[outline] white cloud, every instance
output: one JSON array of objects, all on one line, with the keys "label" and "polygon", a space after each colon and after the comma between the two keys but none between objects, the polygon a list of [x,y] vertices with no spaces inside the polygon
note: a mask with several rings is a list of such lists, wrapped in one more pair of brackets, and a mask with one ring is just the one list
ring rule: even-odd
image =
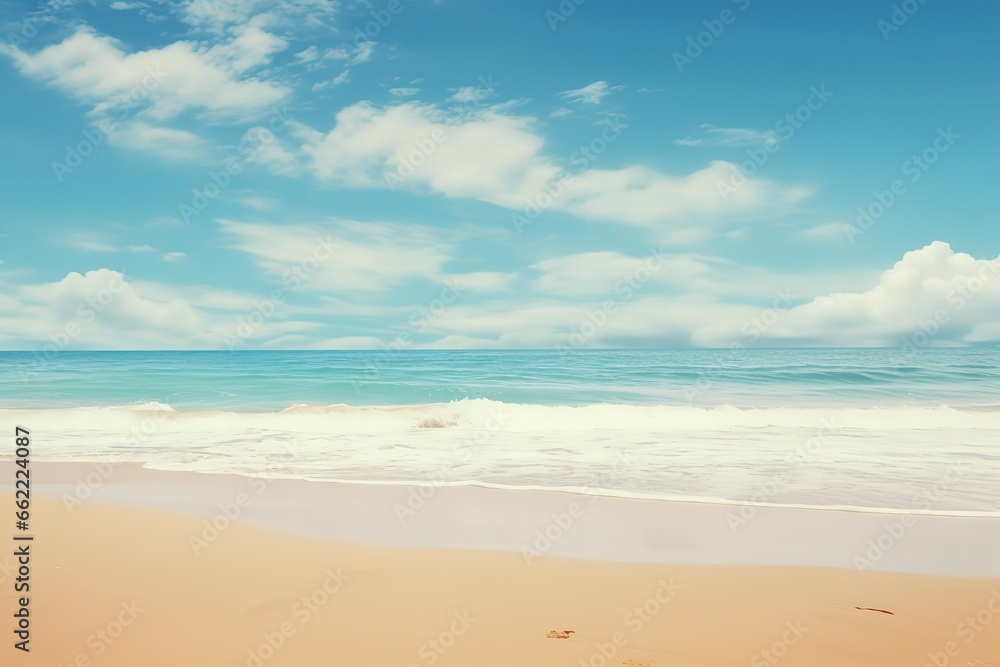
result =
[{"label": "white cloud", "polygon": [[843,223],[827,223],[799,231],[798,235],[803,238],[816,241],[837,240],[847,240],[849,226]]},{"label": "white cloud", "polygon": [[186,254],[182,252],[172,251],[174,252],[169,252],[163,255],[162,260],[168,262],[180,262],[186,260]]},{"label": "white cloud", "polygon": [[118,252],[119,248],[104,242],[86,239],[81,239],[72,243],[73,246],[82,250],[94,252]]},{"label": "white cloud", "polygon": [[327,89],[331,89],[349,81],[350,70],[345,70],[331,80],[328,80],[314,84],[311,88],[312,92],[316,92]]},{"label": "white cloud", "polygon": [[710,266],[694,256],[684,255],[667,256],[657,250],[645,257],[631,257],[611,250],[576,254],[548,259],[536,263],[531,268],[544,273],[532,283],[535,290],[542,292],[566,296],[595,295],[619,296],[631,283],[636,284],[637,277],[642,277],[644,282],[651,280],[662,281],[688,281],[694,276],[711,271]]},{"label": "white cloud", "polygon": [[232,30],[233,38],[228,41],[216,43],[204,53],[207,61],[228,72],[241,74],[258,67],[268,64],[274,54],[285,50],[289,43],[284,39],[252,25],[242,28]]},{"label": "white cloud", "polygon": [[700,135],[690,136],[673,141],[677,145],[690,146],[707,145],[712,146],[739,147],[771,146],[779,142],[775,130],[760,131],[748,128],[730,128],[716,127],[709,124],[700,125],[702,131]]},{"label": "white cloud", "polygon": [[338,4],[332,0],[188,0],[179,7],[181,19],[194,27],[211,32],[220,33],[234,26],[242,26],[251,23],[262,25],[272,25],[288,28],[319,28],[328,27]]},{"label": "white cloud", "polygon": [[[341,61],[346,60],[351,57],[351,53],[344,46],[326,48],[321,52],[317,45],[312,45],[301,51],[294,54],[298,63],[304,65],[306,70],[312,72],[319,70],[327,66],[329,61]],[[361,49],[355,49],[357,53],[361,54]]]},{"label": "white cloud", "polygon": [[397,88],[393,88],[389,90],[390,94],[396,97],[411,97],[416,95],[420,92],[420,88],[404,87]]},{"label": "white cloud", "polygon": [[350,64],[355,65],[364,63],[369,61],[373,54],[376,43],[371,41],[360,42],[351,53],[351,57]]},{"label": "white cloud", "polygon": [[251,208],[260,211],[271,210],[277,207],[281,203],[276,199],[272,197],[254,195],[239,198],[237,202]]},{"label": "white cloud", "polygon": [[460,291],[466,289],[483,292],[504,291],[509,289],[511,284],[517,277],[517,273],[489,272],[484,271],[459,274],[453,274],[446,276],[447,280],[454,281]]},{"label": "white cloud", "polygon": [[493,95],[493,91],[488,88],[481,86],[466,86],[458,89],[449,99],[449,100],[461,103],[476,103],[487,99]]},{"label": "white cloud", "polygon": [[[253,161],[259,164],[266,166],[271,173],[288,175],[297,173],[300,169],[300,163],[296,156],[287,149],[282,141],[275,139],[275,140],[257,145]],[[259,128],[251,128],[245,133],[244,138],[258,136],[255,132],[259,132]]]},{"label": "white cloud", "polygon": [[[84,273],[71,272],[57,282],[25,285],[0,284],[0,345],[12,349],[40,349],[44,346],[71,349],[194,349],[226,347],[226,336],[233,337],[241,320],[258,309],[263,295],[201,286],[181,286],[134,279],[114,270],[102,268]],[[273,316],[266,319],[244,343],[249,347],[274,347],[276,340],[288,339],[291,347],[303,346],[322,337],[321,333],[305,334],[324,327],[320,322],[293,318],[329,319],[329,308],[296,305],[284,300]]]},{"label": "white cloud", "polygon": [[202,315],[181,299],[159,300],[142,293],[119,272],[103,268],[83,274],[72,272],[58,282],[19,287],[16,292],[17,312],[11,313],[8,307],[0,307],[0,328],[4,344],[29,343],[33,346],[52,344],[60,348],[146,349],[206,347],[218,345],[219,338],[211,332]]},{"label": "white cloud", "polygon": [[441,265],[450,258],[443,252],[448,248],[435,229],[389,223],[337,220],[315,226],[270,225],[221,220],[222,229],[234,239],[232,247],[252,255],[263,270],[275,277],[283,279],[299,278],[301,290],[345,293],[386,290],[407,280],[421,278],[438,281],[443,280]]},{"label": "white cloud", "polygon": [[83,250],[94,252],[116,253],[125,251],[138,253],[155,252],[155,248],[147,244],[135,245],[127,245],[123,248],[102,241],[98,241],[91,239],[77,237],[69,243],[74,247]]},{"label": "white cloud", "polygon": [[[863,292],[837,292],[818,297],[785,313],[763,335],[764,340],[773,345],[898,346],[908,340],[917,346],[1000,341],[1000,258],[978,260],[967,254],[954,252],[947,243],[935,242],[921,249],[909,252],[889,270],[883,273],[875,286]],[[707,331],[703,343],[713,339]]]},{"label": "white cloud", "polygon": [[189,0],[182,5],[181,18],[187,23],[194,26],[219,31],[233,24],[245,24],[255,12],[258,2],[254,0]]},{"label": "white cloud", "polygon": [[[317,133],[305,143],[299,156],[321,180],[357,187],[391,187],[393,175],[405,175],[405,187],[423,186],[449,197],[473,198],[516,210],[523,210],[527,202],[545,194],[545,190],[564,170],[555,159],[544,154],[544,142],[534,131],[534,118],[511,115],[490,107],[475,113],[453,114],[438,107],[413,102],[380,108],[366,101],[346,107],[337,114],[335,127],[325,135]],[[809,191],[754,178],[724,199],[719,192],[719,183],[727,183],[738,167],[734,164],[717,160],[695,173],[675,177],[644,166],[609,170],[587,169],[574,175],[559,197],[550,198],[553,209],[566,211],[590,220],[603,220],[650,226],[682,223],[689,228],[695,220],[731,218],[745,212],[786,210],[809,195]],[[433,154],[422,156],[421,164],[410,173],[403,172],[415,150],[436,136]]]},{"label": "white cloud", "polygon": [[597,81],[581,88],[562,92],[559,95],[570,102],[594,104],[598,104],[613,91],[621,90],[625,86],[609,86],[606,81]]},{"label": "white cloud", "polygon": [[[469,299],[463,291],[503,292],[517,276],[511,273],[485,272],[441,274],[440,267],[447,261],[431,229],[380,223],[340,222],[304,227],[222,222],[223,229],[270,274],[286,282],[289,270],[306,271],[307,278],[300,290],[321,292],[319,305],[306,307],[282,303],[282,317],[270,320],[246,341],[249,346],[305,348],[380,348],[385,342],[371,335],[336,336],[319,322],[343,316],[406,317],[412,307],[380,305],[369,294],[413,278],[455,281],[464,296],[429,323],[426,332],[436,339],[414,347],[549,347],[569,343],[571,334],[588,330],[583,346],[598,347],[773,345],[897,346],[906,340],[918,346],[1000,343],[1000,259],[978,260],[938,242],[909,253],[876,280],[874,286],[854,292],[837,291],[805,301],[779,303],[768,286],[803,282],[802,276],[772,274],[697,255],[671,255],[677,263],[659,270],[656,280],[681,286],[684,293],[665,295],[651,281],[628,293],[614,292],[614,281],[633,273],[639,259],[612,252],[583,253],[541,261],[532,268],[544,274],[537,281],[546,293],[533,299],[507,294],[489,301]],[[4,285],[0,299],[0,343],[8,347],[37,347],[50,341],[73,348],[183,348],[220,347],[241,313],[250,312],[260,296],[201,287],[178,287],[127,279],[116,271],[101,269],[38,285]],[[725,300],[722,296],[740,291],[727,285],[746,276],[745,298]],[[595,328],[593,317],[610,298],[616,305]],[[309,264],[319,247],[333,249],[327,260]],[[830,274],[826,284],[857,282],[852,276]],[[361,292],[365,300],[347,304],[338,293],[354,298]]]},{"label": "white cloud", "polygon": [[[726,319],[736,323],[751,310],[743,306],[705,302],[688,302],[682,299],[659,296],[642,297],[641,293],[630,300],[617,299],[614,312],[601,311],[604,298],[592,303],[545,302],[526,304],[521,300],[499,300],[486,304],[467,305],[462,302],[449,307],[430,325],[433,330],[441,334],[441,338],[425,347],[462,347],[547,348],[570,345],[570,336],[583,330],[589,331],[581,347],[686,347],[691,345],[691,334],[701,323]],[[600,312],[605,315],[603,326],[593,327],[594,314]]]},{"label": "white cloud", "polygon": [[550,112],[549,116],[555,118],[567,116],[572,114],[573,112],[572,110],[564,107],[560,107]]},{"label": "white cloud", "polygon": [[739,166],[725,161],[713,161],[707,167],[685,176],[670,176],[646,167],[631,167],[615,170],[590,169],[578,175],[566,189],[565,203],[559,207],[589,220],[617,220],[631,224],[652,226],[665,221],[717,217],[761,210],[784,211],[809,196],[810,191],[802,187],[786,186],[762,179],[748,179],[745,185],[724,199],[719,193],[719,183],[728,183]]},{"label": "white cloud", "polygon": [[180,41],[163,47],[128,53],[117,40],[81,27],[60,42],[30,54],[15,47],[4,47],[3,51],[12,58],[22,74],[57,87],[79,100],[92,105],[95,119],[112,113],[118,118],[124,113],[147,123],[173,118],[186,111],[194,111],[209,117],[239,119],[254,115],[284,99],[291,92],[284,86],[248,75],[249,70],[266,64],[274,53],[285,48],[286,41],[250,25],[236,32],[232,38],[207,48],[199,43]]},{"label": "white cloud", "polygon": [[152,125],[136,121],[124,124],[110,134],[108,138],[110,143],[127,148],[155,154],[166,159],[181,161],[202,161],[208,159],[208,152],[206,142],[194,133],[169,127]]},{"label": "white cloud", "polygon": [[[474,303],[463,301],[451,307],[432,324],[432,331],[441,337],[427,347],[547,347],[570,344],[570,335],[585,329],[590,332],[581,345],[588,347],[726,347],[737,341],[747,346],[788,344],[785,339],[768,338],[773,330],[759,325],[762,315],[779,313],[780,321],[803,308],[803,297],[848,285],[870,284],[872,272],[810,273],[787,274],[739,265],[717,258],[689,254],[665,256],[665,265],[648,273],[636,271],[645,258],[627,256],[614,252],[590,252],[544,260],[531,267],[544,272],[535,282],[530,293],[540,295],[527,303],[524,298]],[[821,345],[861,345],[873,343],[868,337],[855,340],[849,326],[825,323],[819,327],[830,335]],[[974,318],[978,325],[971,329],[968,342],[978,342],[1000,332],[1000,311],[994,305],[992,319]],[[603,309],[610,300],[614,310]],[[887,338],[883,344],[899,344]],[[777,304],[781,311],[770,310]],[[991,307],[983,304],[983,313]]]},{"label": "white cloud", "polygon": [[306,63],[315,61],[320,57],[318,46],[312,45],[306,49],[295,54],[297,60],[302,63]]},{"label": "white cloud", "polygon": [[323,59],[345,60],[350,57],[349,51],[342,47],[335,47],[331,48],[327,48],[323,54]]}]

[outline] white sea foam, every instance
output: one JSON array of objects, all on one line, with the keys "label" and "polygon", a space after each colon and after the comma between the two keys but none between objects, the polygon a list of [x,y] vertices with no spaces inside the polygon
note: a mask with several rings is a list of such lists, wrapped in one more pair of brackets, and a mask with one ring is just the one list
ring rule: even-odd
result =
[{"label": "white sea foam", "polygon": [[1000,446],[1000,411],[949,407],[835,408],[783,407],[779,408],[601,405],[574,407],[508,404],[482,399],[427,405],[375,407],[298,405],[276,412],[177,411],[162,403],[96,408],[0,410],[6,422],[30,428],[35,435],[35,460],[137,460],[155,468],[340,481],[486,485],[562,489],[588,493],[778,505],[866,508],[955,513],[1000,511]]}]

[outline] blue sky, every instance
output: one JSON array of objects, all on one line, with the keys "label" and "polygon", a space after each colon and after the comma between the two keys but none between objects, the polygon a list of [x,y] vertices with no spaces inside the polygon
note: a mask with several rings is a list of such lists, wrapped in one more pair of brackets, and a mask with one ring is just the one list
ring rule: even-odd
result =
[{"label": "blue sky", "polygon": [[1,61],[6,224],[0,242],[0,346],[11,349],[113,348],[724,347],[735,345],[944,345],[993,343],[1000,339],[1000,249],[989,177],[996,147],[996,3],[765,2],[758,0],[668,3],[401,1],[342,3],[322,1],[59,2],[5,4]]}]

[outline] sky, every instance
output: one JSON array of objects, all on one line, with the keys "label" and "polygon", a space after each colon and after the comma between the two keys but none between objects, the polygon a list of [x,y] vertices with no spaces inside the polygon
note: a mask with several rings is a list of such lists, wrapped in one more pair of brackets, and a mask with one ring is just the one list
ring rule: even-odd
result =
[{"label": "sky", "polygon": [[0,347],[7,349],[220,349],[651,348],[787,346],[939,346],[992,344],[1000,340],[1000,246],[991,175],[1000,145],[996,120],[999,5],[995,2],[724,0],[659,3],[588,0],[374,0],[370,2],[217,0],[82,2],[3,2],[0,53],[3,225],[0,229]]}]

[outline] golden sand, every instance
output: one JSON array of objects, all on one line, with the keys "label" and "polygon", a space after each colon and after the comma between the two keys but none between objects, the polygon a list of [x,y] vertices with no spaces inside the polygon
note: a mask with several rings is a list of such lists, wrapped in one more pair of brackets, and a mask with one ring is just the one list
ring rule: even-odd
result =
[{"label": "golden sand", "polygon": [[[918,667],[925,665],[1000,666],[1000,581],[800,567],[629,564],[540,557],[528,564],[521,554],[371,546],[314,539],[236,521],[207,546],[191,541],[203,532],[204,518],[151,510],[87,503],[69,513],[57,499],[35,498],[33,512],[37,536],[31,547],[31,652],[14,650],[15,573],[1,560],[0,602],[6,619],[0,665],[162,667],[406,667],[705,666],[744,665]],[[0,495],[0,506],[12,506],[12,496]]]}]

